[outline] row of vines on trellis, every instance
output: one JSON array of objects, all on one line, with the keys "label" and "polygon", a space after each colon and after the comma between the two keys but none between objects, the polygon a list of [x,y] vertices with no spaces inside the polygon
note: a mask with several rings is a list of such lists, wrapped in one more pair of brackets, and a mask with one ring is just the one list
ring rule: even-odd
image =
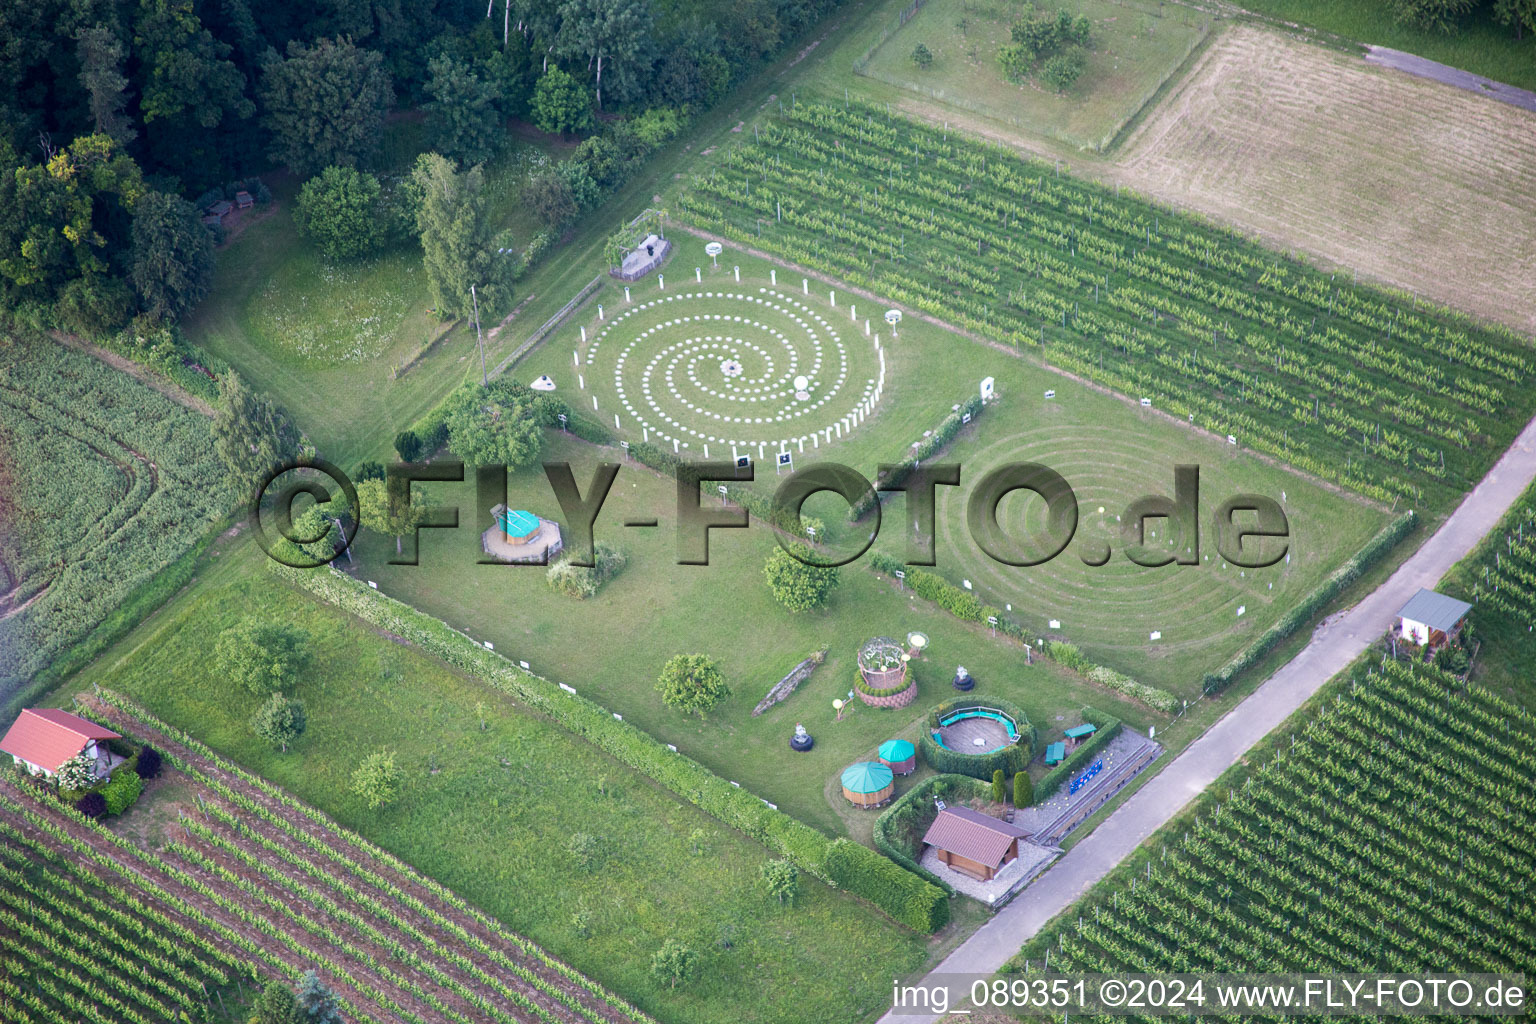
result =
[{"label": "row of vines on trellis", "polygon": [[1300,734],[1162,852],[1150,849],[1127,885],[1101,887],[1063,921],[1025,947],[1012,967],[1069,971],[1279,972],[1300,970],[1417,972],[1453,966],[1462,971],[1515,972],[1536,962],[1536,902],[1530,865],[1536,862],[1536,716],[1506,699],[1431,668],[1388,661],[1327,702]]},{"label": "row of vines on trellis", "polygon": [[754,136],[726,149],[709,170],[693,178],[677,204],[699,226],[783,256],[992,338],[1039,351],[1052,364],[1136,397],[1149,397],[1161,408],[1374,498],[1447,501],[1475,481],[1536,408],[1532,358],[1523,339],[1278,256],[1239,236],[984,144],[866,107],[800,103],[754,127]]},{"label": "row of vines on trellis", "polygon": [[207,986],[225,987],[232,977],[291,977],[313,967],[335,988],[349,1020],[361,1022],[540,1024],[607,1024],[649,1021],[644,1014],[485,917],[454,896],[289,798],[153,721],[126,722],[164,730],[154,738],[179,776],[197,792],[196,813],[183,817],[162,849],[154,854],[28,787],[0,786],[0,987],[46,1023],[99,1018],[81,1007],[109,1008],[106,1018],[138,1024],[176,1019],[207,1020],[212,1008]]}]

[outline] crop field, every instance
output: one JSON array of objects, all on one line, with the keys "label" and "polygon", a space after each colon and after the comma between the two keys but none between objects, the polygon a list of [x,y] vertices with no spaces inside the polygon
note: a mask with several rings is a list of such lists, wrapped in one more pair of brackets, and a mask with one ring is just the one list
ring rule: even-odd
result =
[{"label": "crop field", "polygon": [[[886,970],[910,971],[924,964],[924,937],[896,925],[869,906],[804,874],[794,908],[779,907],[759,887],[759,869],[774,857],[763,846],[663,790],[588,742],[486,685],[276,579],[256,545],[243,537],[222,543],[182,599],[146,623],[70,684],[85,696],[97,685],[123,694],[260,778],[267,779],[442,884],[499,923],[661,1019],[694,1024],[730,1019],[795,1024],[802,1020],[793,982],[819,985],[829,1019],[852,1019],[876,1005],[889,980]],[[247,723],[260,699],[208,673],[209,643],[226,628],[251,618],[290,624],[308,634],[313,666],[292,691],[305,705],[308,727],[286,754],[252,734]],[[350,790],[350,775],[365,752],[392,749],[404,774],[398,800],[373,812]],[[674,989],[651,974],[651,958],[668,937],[684,942],[700,956],[700,977]],[[838,953],[857,945],[870,962],[849,966]],[[188,842],[233,870],[246,870],[221,852]],[[599,851],[575,856],[569,846],[581,835]],[[365,966],[337,955],[337,962],[359,977]],[[187,840],[172,818],[169,838]],[[589,680],[575,676],[583,691],[593,693]]]},{"label": "crop field", "polygon": [[1129,887],[1103,885],[1023,950],[1011,968],[1040,967],[1048,947],[1052,971],[1295,971],[1299,970],[1520,972],[1536,960],[1536,901],[1529,899],[1530,867],[1536,847],[1536,715],[1484,688],[1463,686],[1437,670],[1394,664],[1366,672],[1321,707],[1288,747],[1254,770],[1183,836],[1158,850],[1146,848]]},{"label": "crop field", "polygon": [[1361,60],[1253,27],[1228,28],[1124,144],[1116,160],[1122,181],[1150,195],[1192,208],[1343,268],[1530,334],[1536,333],[1536,300],[1528,283],[1536,277],[1536,210],[1529,198],[1536,187],[1536,162],[1529,159],[1536,114],[1456,88],[1367,65]]},{"label": "crop field", "polygon": [[[908,91],[1079,147],[1103,151],[1209,32],[1211,14],[1190,7],[1133,0],[1072,0],[1066,4],[1037,6],[991,0],[930,0],[855,63],[854,72]],[[1035,82],[1016,84],[1003,77],[997,58],[998,48],[1009,43],[1011,24],[1023,18],[1053,15],[1057,7],[1093,21],[1085,71],[1063,95]],[[934,55],[931,66],[919,70],[910,56],[920,42]]]},{"label": "crop field", "polygon": [[1520,340],[1284,259],[1224,231],[978,143],[869,108],[803,103],[761,123],[686,187],[677,204],[700,226],[775,252],[1018,348],[1208,429],[1373,498],[1441,509],[1480,476],[1536,405],[1530,352]]},{"label": "crop field", "polygon": [[1469,557],[1457,565],[1437,589],[1475,604],[1471,620],[1477,636],[1473,679],[1521,702],[1536,699],[1536,685],[1529,667],[1536,662],[1536,488],[1527,491]]},{"label": "crop field", "polygon": [[92,357],[32,334],[0,337],[0,452],[5,486],[0,496],[0,700],[89,634],[130,594],[193,545],[227,507],[230,496],[211,450],[209,420]]},{"label": "crop field", "polygon": [[[55,909],[37,924],[9,915],[11,951],[22,956],[41,927],[48,935],[41,948],[82,950],[70,908],[86,907],[108,917],[115,902],[134,906],[154,933],[163,920],[179,940],[170,953],[158,953],[138,975],[139,987],[89,955],[68,957],[100,984],[122,988],[116,1021],[168,1020],[178,1003],[188,1011],[197,1007],[183,963],[190,962],[202,977],[224,985],[232,973],[293,979],[312,968],[336,991],[349,1019],[361,1022],[490,1021],[509,1024],[645,1021],[650,1019],[467,905],[464,901],[270,784],[121,710],[96,707],[101,716],[162,750],[174,765],[166,781],[189,783],[195,797],[175,826],[176,836],[157,851],[148,851],[29,789],[0,783],[0,832],[7,869],[30,883],[9,899],[17,911],[31,911],[36,900]],[[66,974],[40,990],[68,1010],[97,997],[90,980]],[[73,1018],[44,1014],[40,1020]]]}]

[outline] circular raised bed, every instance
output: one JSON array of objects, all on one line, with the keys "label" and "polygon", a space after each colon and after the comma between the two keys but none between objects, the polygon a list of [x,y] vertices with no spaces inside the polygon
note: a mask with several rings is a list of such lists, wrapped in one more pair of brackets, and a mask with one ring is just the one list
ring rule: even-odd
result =
[{"label": "circular raised bed", "polygon": [[854,689],[860,700],[872,707],[900,708],[910,704],[916,699],[917,689],[915,676],[909,672],[907,653],[896,641],[888,637],[876,637],[865,643],[858,653],[858,672]]}]

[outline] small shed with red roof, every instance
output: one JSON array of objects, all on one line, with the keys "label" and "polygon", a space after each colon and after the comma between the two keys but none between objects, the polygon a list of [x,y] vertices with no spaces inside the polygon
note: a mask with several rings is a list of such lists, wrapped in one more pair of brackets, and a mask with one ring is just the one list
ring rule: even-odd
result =
[{"label": "small shed with red roof", "polygon": [[52,777],[63,764],[85,751],[95,761],[97,778],[105,777],[120,759],[113,756],[106,748],[105,741],[120,738],[119,734],[87,719],[59,709],[28,709],[23,711],[0,741],[0,752],[11,755],[16,762],[32,774]]}]

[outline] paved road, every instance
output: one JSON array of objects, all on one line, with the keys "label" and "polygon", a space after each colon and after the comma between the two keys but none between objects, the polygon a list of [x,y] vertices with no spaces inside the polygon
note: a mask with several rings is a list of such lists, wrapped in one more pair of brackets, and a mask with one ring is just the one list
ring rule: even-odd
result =
[{"label": "paved road", "polygon": [[1463,70],[1402,51],[1378,46],[1367,46],[1365,61],[1430,79],[1536,112],[1536,93],[1492,80]]},{"label": "paved road", "polygon": [[[1420,587],[1432,587],[1490,531],[1536,477],[1536,423],[1534,419],[1444,525],[1377,590],[1318,629],[1309,645],[1201,736],[1030,886],[935,968],[928,983],[941,983],[941,974],[993,973],[1029,939],[1074,902],[1179,811],[1385,632],[1397,611]],[[937,1017],[887,1014],[880,1024],[931,1021]],[[952,990],[950,1005],[960,1005],[965,993]]]}]

